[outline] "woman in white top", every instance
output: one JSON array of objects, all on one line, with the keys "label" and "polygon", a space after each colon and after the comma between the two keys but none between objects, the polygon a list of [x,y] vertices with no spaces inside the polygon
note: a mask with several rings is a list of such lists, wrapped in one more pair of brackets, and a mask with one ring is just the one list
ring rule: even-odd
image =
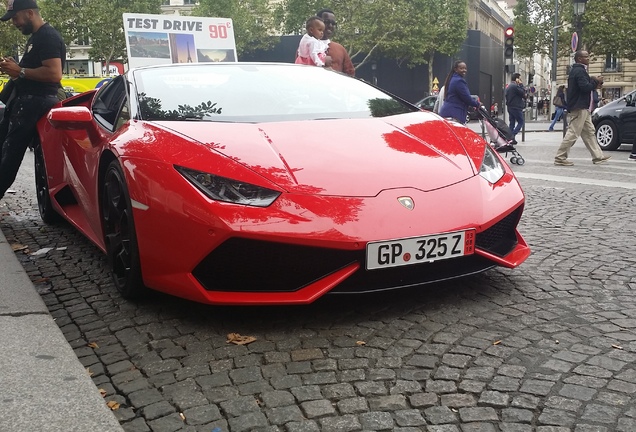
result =
[{"label": "woman in white top", "polygon": [[444,102],[445,86],[442,86],[438,94],[438,96],[434,105],[433,110],[434,113],[439,114],[439,112]]}]

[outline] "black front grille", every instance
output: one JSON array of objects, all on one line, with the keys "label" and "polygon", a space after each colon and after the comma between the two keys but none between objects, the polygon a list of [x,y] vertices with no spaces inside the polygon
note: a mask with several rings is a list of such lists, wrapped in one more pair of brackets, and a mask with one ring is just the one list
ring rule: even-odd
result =
[{"label": "black front grille", "polygon": [[293,292],[338,270],[356,261],[364,262],[364,251],[347,251],[259,241],[237,238],[233,238],[226,241],[205,258],[193,271],[194,276],[206,290],[236,292]]},{"label": "black front grille", "polygon": [[476,235],[476,247],[483,250],[498,256],[503,257],[512,251],[517,244],[517,241],[515,229],[519,221],[522,210],[522,206],[519,207],[488,229]]},{"label": "black front grille", "polygon": [[478,255],[469,255],[469,256],[413,265],[365,271],[364,266],[350,277],[334,288],[330,293],[341,294],[380,291],[417,286],[456,278],[478,273],[485,271],[496,266],[493,262]]},{"label": "black front grille", "polygon": [[[294,292],[353,263],[360,263],[360,269],[330,292],[345,293],[379,291],[431,283],[482,272],[495,266],[493,262],[476,254],[464,257],[419,264],[366,271],[365,266],[365,250],[347,251],[235,238],[225,242],[206,257],[193,271],[193,275],[206,290],[228,292]],[[517,243],[515,229],[523,210],[521,206],[487,230],[476,235],[476,247],[499,256],[505,256],[513,250]]]}]

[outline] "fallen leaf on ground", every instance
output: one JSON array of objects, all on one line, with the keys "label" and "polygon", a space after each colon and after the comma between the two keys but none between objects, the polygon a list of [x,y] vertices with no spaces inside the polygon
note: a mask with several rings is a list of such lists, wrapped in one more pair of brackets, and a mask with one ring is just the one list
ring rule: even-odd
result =
[{"label": "fallen leaf on ground", "polygon": [[14,252],[20,251],[23,250],[28,249],[28,246],[17,243],[13,243],[15,244],[11,244],[11,247]]},{"label": "fallen leaf on ground", "polygon": [[95,349],[99,348],[98,344],[95,342],[91,342],[90,344],[89,342],[87,346],[92,348]]},{"label": "fallen leaf on ground", "polygon": [[358,341],[355,343],[359,346],[363,346],[366,345],[366,342],[364,341]]},{"label": "fallen leaf on ground", "polygon": [[494,341],[493,344],[494,345],[499,345],[502,341],[500,340],[496,340],[498,341]]},{"label": "fallen leaf on ground", "polygon": [[107,393],[106,390],[100,388],[99,390],[99,394],[100,393],[102,397],[105,397]]},{"label": "fallen leaf on ground", "polygon": [[186,419],[184,414],[183,413],[179,413],[179,415],[184,422]]},{"label": "fallen leaf on ground", "polygon": [[91,368],[86,368],[86,371],[90,378],[91,377],[92,377],[94,373],[89,369]]},{"label": "fallen leaf on ground", "polygon": [[107,401],[107,406],[112,410],[117,410],[120,406],[121,405],[117,402],[113,401],[109,401],[108,403]]},{"label": "fallen leaf on ground", "polygon": [[227,339],[226,343],[232,343],[238,345],[244,345],[256,341],[256,338],[252,336],[243,336],[237,333],[230,333],[227,335]]}]

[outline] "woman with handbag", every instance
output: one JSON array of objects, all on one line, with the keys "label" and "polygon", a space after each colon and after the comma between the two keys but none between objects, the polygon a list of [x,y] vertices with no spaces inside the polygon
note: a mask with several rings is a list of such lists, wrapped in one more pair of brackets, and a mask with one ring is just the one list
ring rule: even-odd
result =
[{"label": "woman with handbag", "polygon": [[566,109],[565,94],[565,84],[558,87],[557,93],[553,99],[553,103],[556,109],[554,117],[549,127],[549,131],[554,131],[554,127],[557,121],[561,119]]}]

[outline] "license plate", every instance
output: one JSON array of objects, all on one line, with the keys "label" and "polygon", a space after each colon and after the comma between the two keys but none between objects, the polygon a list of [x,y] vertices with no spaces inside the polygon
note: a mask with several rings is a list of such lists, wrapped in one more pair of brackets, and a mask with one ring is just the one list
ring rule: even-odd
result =
[{"label": "license plate", "polygon": [[368,243],[366,251],[367,270],[410,265],[435,261],[469,255],[474,253],[475,237],[475,230],[467,230],[441,234]]}]

